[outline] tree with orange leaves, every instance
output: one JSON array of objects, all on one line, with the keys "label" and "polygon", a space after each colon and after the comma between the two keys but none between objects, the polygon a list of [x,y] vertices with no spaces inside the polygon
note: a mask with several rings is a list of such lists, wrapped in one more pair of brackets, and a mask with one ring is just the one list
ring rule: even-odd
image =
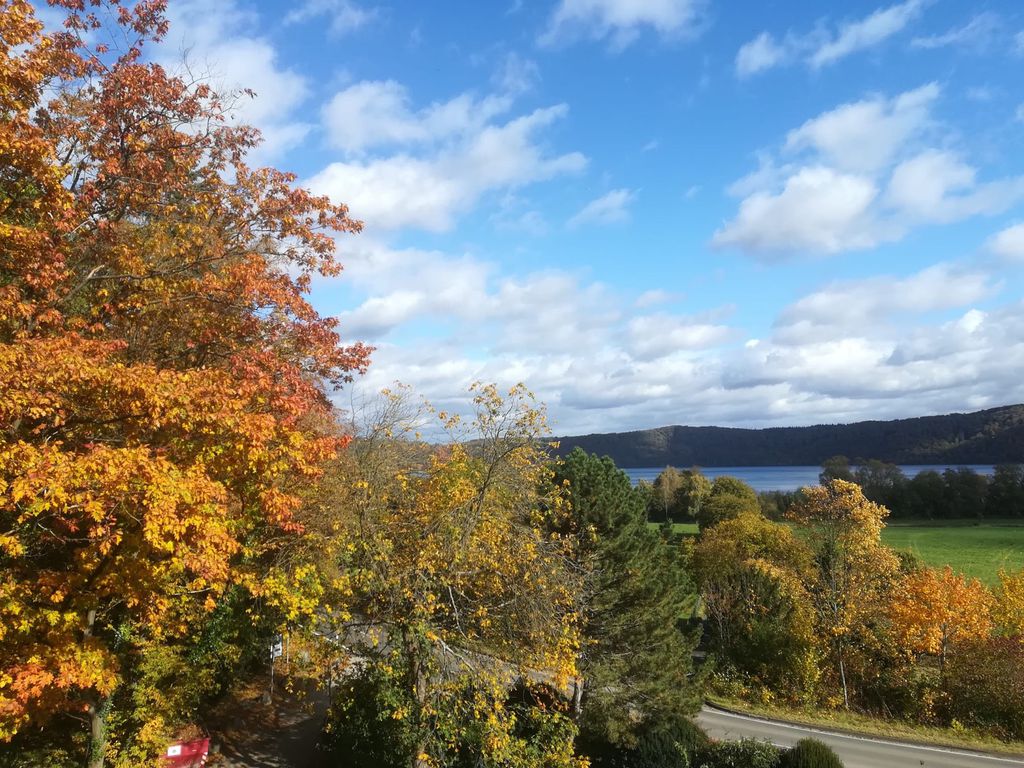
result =
[{"label": "tree with orange leaves", "polygon": [[948,564],[943,570],[925,569],[908,574],[896,590],[888,612],[894,634],[898,643],[907,653],[932,655],[939,659],[941,674],[945,671],[947,656],[952,646],[964,639],[983,639],[992,632],[992,594],[978,579],[968,579],[962,574],[955,574]]},{"label": "tree with orange leaves", "polygon": [[[319,316],[303,297],[314,274],[337,275],[334,234],[359,231],[345,207],[293,187],[293,175],[247,166],[244,155],[260,141],[254,129],[228,125],[222,99],[205,84],[187,82],[142,59],[143,47],[166,33],[163,0],[56,0],[67,13],[63,31],[46,35],[26,0],[0,0],[0,649],[0,741],[64,713],[88,715],[93,741],[91,766],[102,765],[112,698],[135,673],[143,647],[189,638],[230,589],[241,589],[271,610],[294,598],[288,574],[274,574],[276,551],[300,533],[298,483],[311,479],[346,440],[320,426],[331,422],[327,388],[339,386],[367,364],[368,348],[342,344],[333,321]],[[158,719],[137,725],[148,735],[139,755],[159,744],[173,724]]]}]

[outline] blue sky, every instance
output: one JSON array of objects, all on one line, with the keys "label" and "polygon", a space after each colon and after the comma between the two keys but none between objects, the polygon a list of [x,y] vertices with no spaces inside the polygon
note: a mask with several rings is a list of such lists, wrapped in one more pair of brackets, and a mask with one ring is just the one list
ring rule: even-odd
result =
[{"label": "blue sky", "polygon": [[173,28],[159,55],[171,64],[186,50],[190,65],[224,88],[252,87],[258,98],[239,100],[238,119],[256,123],[267,139],[257,159],[297,172],[305,185],[350,205],[366,232],[338,241],[346,273],[313,288],[316,307],[341,319],[343,336],[377,346],[372,370],[355,388],[362,394],[400,379],[442,407],[459,408],[471,381],[525,382],[547,403],[558,433],[613,431],[674,423],[767,426],[899,417],[975,409],[1024,401],[1024,153],[1024,7],[1015,1],[727,2],[723,0],[548,0],[464,3],[319,0],[285,3],[226,0],[216,3],[170,0]]}]

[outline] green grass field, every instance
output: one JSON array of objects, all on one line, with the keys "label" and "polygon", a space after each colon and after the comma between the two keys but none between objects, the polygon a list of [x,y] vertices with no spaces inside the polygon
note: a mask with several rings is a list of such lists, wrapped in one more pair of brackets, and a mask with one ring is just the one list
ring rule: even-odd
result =
[{"label": "green grass field", "polygon": [[1016,570],[1024,568],[1024,525],[1019,522],[989,522],[945,521],[941,523],[892,523],[883,530],[882,540],[891,547],[912,552],[925,564],[936,567],[950,566],[955,570],[980,579],[989,584],[996,584],[999,569]]},{"label": "green grass field", "polygon": [[[912,552],[925,564],[934,567],[943,567],[948,564],[956,571],[978,578],[991,585],[997,582],[999,569],[1016,570],[1024,568],[1024,524],[1020,521],[988,521],[980,523],[976,521],[894,522],[883,529],[882,540],[891,547]],[[674,524],[675,532],[693,535],[697,533],[697,524]]]}]

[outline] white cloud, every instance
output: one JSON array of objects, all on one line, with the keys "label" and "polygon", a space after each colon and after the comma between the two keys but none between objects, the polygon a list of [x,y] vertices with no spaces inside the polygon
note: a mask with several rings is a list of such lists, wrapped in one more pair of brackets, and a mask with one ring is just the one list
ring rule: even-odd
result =
[{"label": "white cloud", "polygon": [[799,60],[815,69],[830,65],[854,53],[876,46],[900,32],[919,16],[930,0],[906,0],[893,6],[878,9],[866,17],[840,24],[834,32],[830,32],[824,24],[805,34],[789,33],[779,42],[768,32],[763,32],[740,48],[736,58],[736,71],[738,76],[745,77]]},{"label": "white cloud", "polygon": [[743,45],[737,53],[735,64],[737,75],[741,77],[746,77],[781,64],[790,57],[790,49],[776,42],[771,34],[763,31],[759,36]]},{"label": "white cloud", "polygon": [[479,131],[493,119],[511,109],[512,99],[505,95],[491,95],[479,100],[466,93],[415,112],[410,108],[410,100],[405,87],[394,81],[361,81],[337,93],[323,108],[323,120],[329,144],[350,153],[359,153],[374,147],[431,143]]},{"label": "white cloud", "polygon": [[1000,285],[984,272],[967,270],[948,263],[940,263],[903,278],[884,276],[836,282],[804,297],[783,310],[776,321],[777,339],[791,344],[825,340],[848,333],[865,334],[873,327],[886,322],[895,315],[925,313],[962,307],[979,301],[995,293]]},{"label": "white cloud", "polygon": [[535,142],[535,134],[565,116],[568,108],[564,105],[539,109],[501,125],[487,125],[453,146],[427,157],[417,157],[404,153],[383,158],[332,163],[308,180],[308,186],[316,192],[349,204],[354,216],[363,220],[370,229],[396,229],[411,227],[437,232],[450,229],[458,215],[470,209],[482,195],[492,190],[513,189],[527,184],[581,171],[587,164],[586,158],[578,152],[551,155]]},{"label": "white cloud", "polygon": [[730,326],[702,321],[698,318],[691,318],[661,314],[634,317],[628,324],[629,348],[632,354],[639,360],[651,360],[663,358],[673,353],[707,349],[722,346],[735,338],[736,332]]},{"label": "white cloud", "polygon": [[978,170],[954,151],[929,147],[931,142],[950,143],[930,110],[940,94],[939,85],[932,83],[892,98],[877,96],[845,104],[809,120],[788,133],[781,151],[793,161],[779,165],[771,154],[761,153],[758,169],[730,185],[729,193],[742,199],[736,216],[714,234],[714,245],[733,246],[754,254],[833,253],[871,247],[883,242],[899,240],[914,227],[929,224],[946,224],[975,216],[999,214],[1024,197],[1024,175],[980,182]]},{"label": "white cloud", "polygon": [[926,4],[926,0],[906,0],[906,2],[875,11],[866,18],[841,25],[835,37],[817,48],[809,58],[810,66],[819,67],[831,64],[853,53],[879,44],[902,30],[912,21],[918,17]]},{"label": "white cloud", "polygon": [[1014,38],[1015,51],[1020,55],[1024,55],[1024,30],[1017,32]]},{"label": "white cloud", "polygon": [[648,28],[663,36],[685,35],[694,31],[699,21],[704,0],[560,0],[551,17],[547,28],[540,38],[541,45],[549,45],[581,36],[593,39],[610,39],[614,47],[621,48],[627,46],[635,40],[643,29]]},{"label": "white cloud", "polygon": [[492,83],[503,93],[516,96],[526,93],[534,89],[540,80],[540,70],[535,62],[525,58],[514,52],[510,52],[504,59],[501,65],[492,78]]},{"label": "white cloud", "polygon": [[989,12],[983,12],[973,17],[966,25],[951,29],[944,33],[935,35],[914,38],[911,43],[913,47],[925,49],[935,49],[953,46],[985,47],[989,44],[1001,25],[1000,19],[996,14]]},{"label": "white cloud", "polygon": [[1000,231],[988,241],[988,250],[1009,261],[1024,262],[1024,223],[1017,223]]},{"label": "white cloud", "polygon": [[1019,122],[1024,122],[1024,104],[1019,104],[1015,112],[1015,119]]},{"label": "white cloud", "polygon": [[889,99],[880,96],[842,105],[806,122],[800,127],[789,132],[784,147],[790,151],[813,147],[830,164],[845,170],[873,172],[888,165],[909,140],[924,131],[930,123],[930,108],[940,93],[939,85],[932,83]]},{"label": "white cloud", "polygon": [[713,243],[718,246],[737,247],[753,251],[799,252],[808,251],[831,253],[876,245],[882,238],[871,220],[871,206],[877,194],[877,189],[871,180],[862,176],[841,173],[824,166],[814,166],[801,169],[787,179],[781,192],[777,194],[765,191],[752,194],[742,201],[737,216],[714,234]]},{"label": "white cloud", "polygon": [[662,289],[652,289],[644,292],[635,300],[634,306],[638,308],[647,308],[661,304],[664,304],[676,301],[680,296]]},{"label": "white cloud", "polygon": [[611,191],[587,203],[584,207],[568,220],[567,227],[576,228],[586,224],[602,224],[619,223],[629,220],[629,207],[635,199],[636,191],[620,188]]},{"label": "white cloud", "polygon": [[[173,71],[181,70],[183,50],[187,65],[194,74],[205,77],[225,96],[235,94],[233,115],[236,120],[255,126],[263,133],[264,143],[251,157],[257,162],[269,162],[300,143],[313,127],[297,117],[297,110],[309,97],[311,89],[305,77],[281,65],[276,50],[268,40],[251,32],[256,20],[254,15],[240,9],[233,0],[227,0],[214,6],[195,0],[182,0],[169,6],[170,32],[157,49],[157,60]],[[251,89],[254,95],[244,94],[243,89]]]},{"label": "white cloud", "polygon": [[980,215],[993,215],[1003,212],[1024,196],[1024,177],[1016,177],[980,184],[976,180],[977,170],[949,151],[927,150],[899,164],[893,171],[886,196],[887,204],[918,221],[946,223]]},{"label": "white cloud", "polygon": [[376,10],[364,8],[352,0],[305,0],[285,16],[284,23],[289,24],[303,23],[313,19],[325,16],[329,18],[329,30],[336,35],[343,35],[354,31],[366,25],[376,18],[377,14]]}]

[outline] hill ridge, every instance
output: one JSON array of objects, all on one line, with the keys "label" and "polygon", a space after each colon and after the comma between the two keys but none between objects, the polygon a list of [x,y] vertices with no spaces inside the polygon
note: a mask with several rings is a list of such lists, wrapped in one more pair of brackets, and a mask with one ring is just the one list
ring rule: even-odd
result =
[{"label": "hill ridge", "polygon": [[845,455],[852,459],[876,459],[903,464],[977,464],[1024,463],[1024,403],[975,411],[889,420],[871,420],[842,424],[821,424],[797,427],[770,427],[755,429],[735,427],[671,425],[642,430],[560,437],[557,453],[563,455],[578,446],[592,453],[610,456],[619,467],[696,466],[762,466],[817,465],[831,456]]}]

